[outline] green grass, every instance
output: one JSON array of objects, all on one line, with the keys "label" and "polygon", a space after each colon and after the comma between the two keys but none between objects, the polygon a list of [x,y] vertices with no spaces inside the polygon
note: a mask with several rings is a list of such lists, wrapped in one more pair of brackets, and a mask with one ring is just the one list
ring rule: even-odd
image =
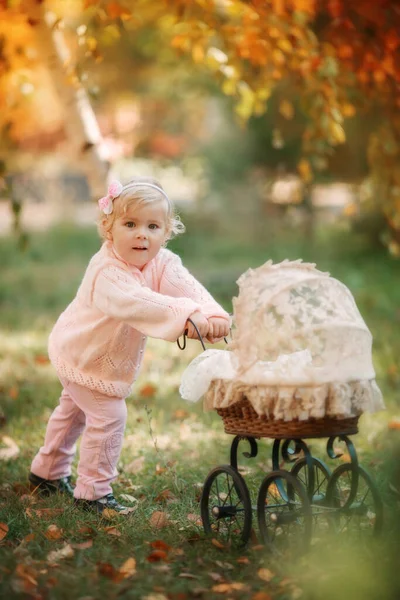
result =
[{"label": "green grass", "polygon": [[[374,336],[374,362],[388,408],[387,412],[362,416],[360,434],[354,438],[362,463],[373,474],[385,503],[386,523],[383,540],[360,546],[333,538],[317,542],[306,557],[283,560],[275,557],[266,549],[253,544],[248,550],[218,549],[205,538],[193,515],[199,515],[198,493],[210,468],[229,462],[230,436],[225,435],[218,415],[203,412],[201,405],[189,405],[180,400],[178,390],[181,372],[200,349],[195,341],[182,353],[176,345],[150,340],[143,369],[128,404],[129,420],[114,492],[133,495],[137,509],[130,519],[102,520],[79,511],[61,498],[39,499],[25,492],[26,478],[31,460],[42,442],[47,420],[61,391],[52,367],[44,360],[48,333],[57,315],[73,297],[87,263],[99,245],[95,230],[60,228],[32,236],[28,249],[23,255],[14,249],[14,239],[0,238],[1,289],[0,298],[0,433],[18,443],[19,455],[9,460],[0,460],[0,521],[10,528],[0,546],[0,598],[149,598],[153,600],[197,598],[252,598],[262,590],[276,600],[300,598],[314,600],[396,598],[399,592],[396,576],[399,537],[398,506],[395,491],[400,489],[399,449],[400,431],[388,428],[388,422],[399,414],[399,377],[400,265],[382,250],[370,250],[361,237],[353,238],[345,231],[318,230],[311,243],[286,224],[272,224],[261,231],[229,231],[228,226],[186,218],[188,233],[170,244],[227,310],[231,310],[231,297],[237,293],[236,279],[246,268],[258,266],[270,258],[276,261],[301,257],[343,281],[355,295],[358,306]],[[262,477],[270,468],[270,442],[263,440],[256,459],[241,459],[254,502]],[[65,545],[79,543],[89,539],[94,543],[87,549],[74,548],[73,557],[58,560],[57,567],[49,563],[48,553]],[[135,557],[137,574],[118,583],[109,576],[130,557]],[[171,547],[167,561],[149,562],[153,541],[161,540]],[[153,529],[150,519],[155,510],[167,512],[169,524],[163,529]],[[51,541],[45,536],[50,523],[62,530],[62,538]],[[235,582],[243,585],[222,594],[215,585]],[[33,511],[45,508],[63,508],[46,519]],[[156,389],[154,396],[145,397],[140,393],[150,382]],[[262,567],[274,573],[268,584],[258,574]],[[132,462],[142,456],[142,469],[136,474]],[[112,535],[104,529],[114,524],[121,535]],[[172,501],[165,502],[160,494],[168,489]],[[320,457],[325,455],[321,443],[314,443]],[[31,533],[34,539],[23,540]]]}]

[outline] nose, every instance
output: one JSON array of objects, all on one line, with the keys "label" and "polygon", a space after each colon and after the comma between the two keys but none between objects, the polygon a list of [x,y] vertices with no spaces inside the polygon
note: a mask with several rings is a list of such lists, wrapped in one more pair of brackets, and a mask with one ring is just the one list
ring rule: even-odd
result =
[{"label": "nose", "polygon": [[147,239],[147,233],[146,229],[142,227],[138,227],[135,231],[136,235],[137,238],[142,239]]}]

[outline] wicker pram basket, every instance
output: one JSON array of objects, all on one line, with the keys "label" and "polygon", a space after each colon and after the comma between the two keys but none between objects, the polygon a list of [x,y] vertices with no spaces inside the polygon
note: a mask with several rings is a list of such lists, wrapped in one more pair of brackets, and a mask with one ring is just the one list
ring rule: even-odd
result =
[{"label": "wicker pram basket", "polygon": [[325,417],[318,419],[311,419],[303,421],[297,420],[288,421],[271,419],[263,415],[259,416],[245,395],[242,399],[226,408],[217,408],[217,413],[223,419],[225,433],[243,436],[250,436],[258,438],[265,437],[276,439],[287,439],[329,437],[333,435],[349,435],[358,433],[358,416],[340,419]]}]

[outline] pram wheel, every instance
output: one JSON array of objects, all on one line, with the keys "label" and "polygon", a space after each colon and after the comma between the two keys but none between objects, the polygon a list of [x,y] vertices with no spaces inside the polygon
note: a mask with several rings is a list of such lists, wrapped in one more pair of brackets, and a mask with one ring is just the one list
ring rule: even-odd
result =
[{"label": "pram wheel", "polygon": [[243,477],[229,465],[215,467],[206,478],[204,485],[200,503],[202,521],[205,533],[213,536],[223,543],[228,543],[237,547],[244,546],[250,538],[252,519],[252,510],[249,492]]},{"label": "pram wheel", "polygon": [[272,472],[265,477],[260,487],[257,504],[257,512],[259,528],[263,542],[268,545],[275,551],[283,553],[291,548],[301,551],[307,548],[311,540],[312,521],[311,508],[306,491],[301,483],[291,474],[286,471],[281,470]]},{"label": "pram wheel", "polygon": [[[318,530],[320,533],[332,529],[332,522],[324,509],[326,502],[326,495],[328,483],[331,475],[331,471],[325,463],[316,457],[311,457],[313,473],[313,475],[310,479],[309,469],[306,458],[304,457],[296,461],[290,472],[305,488],[310,502],[312,506],[313,528]],[[289,493],[294,489],[290,487],[287,492]]]},{"label": "pram wheel", "polygon": [[[376,536],[381,532],[383,524],[383,504],[378,491],[369,474],[360,466],[355,467],[350,464],[343,464],[336,468],[329,481],[326,494],[327,506],[334,509],[331,517],[335,524],[337,534],[347,534],[353,538],[369,533]],[[358,473],[358,480],[355,485],[353,479]]]}]

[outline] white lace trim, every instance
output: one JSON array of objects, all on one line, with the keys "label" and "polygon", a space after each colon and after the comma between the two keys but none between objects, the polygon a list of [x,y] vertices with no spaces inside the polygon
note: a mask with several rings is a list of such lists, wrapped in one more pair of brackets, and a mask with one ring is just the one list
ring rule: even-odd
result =
[{"label": "white lace trim", "polygon": [[370,380],[347,383],[331,383],[313,387],[299,386],[282,387],[274,386],[251,386],[221,379],[213,381],[204,398],[204,407],[208,410],[227,407],[241,400],[246,396],[259,416],[264,415],[270,419],[290,421],[296,419],[304,421],[313,418],[322,418],[326,416],[337,418],[346,418],[356,416],[366,412],[375,412],[385,408],[381,393],[374,379]]}]

